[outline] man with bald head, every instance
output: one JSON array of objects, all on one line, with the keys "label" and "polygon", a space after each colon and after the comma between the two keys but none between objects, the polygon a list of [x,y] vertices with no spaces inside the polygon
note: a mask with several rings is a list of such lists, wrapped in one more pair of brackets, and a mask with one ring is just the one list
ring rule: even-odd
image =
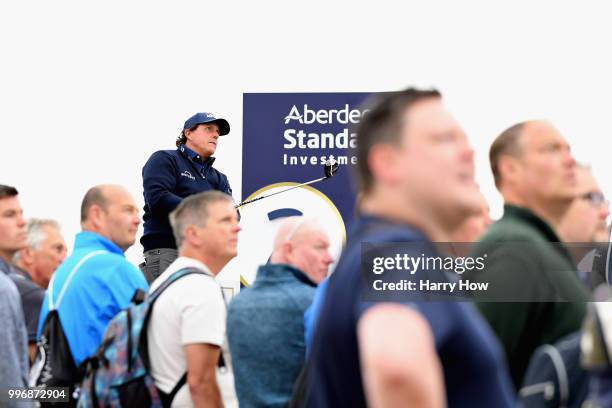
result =
[{"label": "man with bald head", "polygon": [[290,217],[282,223],[275,238],[273,251],[269,263],[259,267],[254,284],[244,290],[231,302],[228,313],[228,335],[236,382],[236,389],[241,406],[286,406],[290,399],[294,382],[299,374],[305,359],[304,324],[303,317],[305,311],[312,302],[316,286],[327,276],[329,266],[333,261],[329,251],[329,240],[326,233],[315,220],[302,217]]},{"label": "man with bald head", "polygon": [[128,306],[137,289],[148,290],[148,285],[141,272],[125,258],[124,253],[134,243],[137,230],[140,222],[137,204],[131,194],[123,187],[116,185],[99,185],[88,190],[81,204],[81,223],[82,231],[76,235],[73,252],[65,260],[54,273],[45,296],[39,322],[38,333],[39,339],[51,307],[58,312],[62,328],[70,348],[71,354],[76,366],[93,353],[98,346],[108,323],[118,312]]},{"label": "man with bald head", "polygon": [[474,256],[487,256],[483,271],[473,271],[464,275],[469,281],[489,282],[488,299],[496,302],[482,302],[477,305],[501,341],[504,347],[515,387],[520,387],[531,354],[539,345],[553,343],[562,337],[579,329],[585,312],[585,303],[589,298],[577,277],[576,268],[567,249],[560,243],[559,232],[562,221],[575,198],[576,190],[576,164],[566,140],[553,125],[545,121],[529,121],[512,126],[495,139],[490,149],[490,162],[496,185],[504,199],[504,214],[501,220],[492,225],[476,247]]}]

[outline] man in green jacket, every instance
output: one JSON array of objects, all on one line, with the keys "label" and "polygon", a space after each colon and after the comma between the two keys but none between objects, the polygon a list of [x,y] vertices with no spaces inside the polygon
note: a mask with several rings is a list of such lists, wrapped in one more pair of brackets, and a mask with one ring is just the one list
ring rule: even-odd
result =
[{"label": "man in green jacket", "polygon": [[493,143],[490,150],[490,161],[496,185],[504,199],[504,216],[492,226],[475,248],[473,256],[486,256],[485,268],[463,277],[471,281],[490,282],[489,290],[478,306],[503,344],[515,387],[520,388],[531,354],[539,345],[554,342],[567,334],[579,329],[585,313],[585,303],[590,299],[577,277],[576,268],[567,250],[561,243],[555,231],[576,195],[575,163],[568,144],[556,128],[546,121],[531,121],[515,125],[503,132]]}]

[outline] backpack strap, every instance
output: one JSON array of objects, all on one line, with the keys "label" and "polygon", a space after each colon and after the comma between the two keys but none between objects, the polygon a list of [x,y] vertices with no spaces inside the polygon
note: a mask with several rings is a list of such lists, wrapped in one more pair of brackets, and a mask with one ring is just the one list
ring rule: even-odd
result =
[{"label": "backpack strap", "polygon": [[186,384],[187,378],[187,372],[185,372],[170,393],[166,394],[160,391],[160,399],[161,397],[163,407],[170,408],[173,400],[176,395],[181,388]]},{"label": "backpack strap", "polygon": [[557,375],[559,386],[559,407],[562,408],[566,407],[569,400],[569,379],[565,363],[560,353],[556,347],[549,344],[542,345],[542,352],[549,356],[550,359]]},{"label": "backpack strap", "polygon": [[[150,360],[148,350],[147,328],[152,312],[153,307],[155,302],[164,291],[172,284],[178,280],[188,275],[195,274],[205,275],[214,278],[206,271],[192,267],[187,267],[179,270],[175,272],[154,291],[149,297],[149,307],[144,319],[138,347],[142,362],[146,370],[150,372]],[[174,387],[171,392],[167,394],[158,389],[164,407],[170,407],[173,399],[178,392],[186,382],[187,378],[187,372],[185,372]]]},{"label": "backpack strap", "polygon": [[148,314],[150,312],[153,304],[162,293],[172,284],[176,281],[188,275],[193,274],[199,274],[208,276],[213,277],[206,271],[193,267],[188,267],[179,270],[175,272],[167,279],[156,289],[151,294],[149,298],[151,303]]},{"label": "backpack strap", "polygon": [[54,280],[57,274],[53,274],[52,278],[49,285],[48,307],[49,311],[58,309],[64,296],[67,289],[72,279],[79,268],[88,260],[93,257],[97,255],[108,253],[108,251],[104,250],[98,250],[89,253],[79,260],[70,272],[63,285],[58,296],[57,302],[54,305],[53,298],[53,294]]}]

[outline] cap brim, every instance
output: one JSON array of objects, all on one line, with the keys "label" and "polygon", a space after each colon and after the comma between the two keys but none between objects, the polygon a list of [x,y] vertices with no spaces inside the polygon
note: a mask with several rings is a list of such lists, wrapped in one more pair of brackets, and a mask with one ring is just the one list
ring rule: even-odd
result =
[{"label": "cap brim", "polygon": [[230,130],[230,126],[227,120],[223,119],[220,118],[210,122],[211,123],[217,123],[219,127],[220,136],[223,136],[229,134]]}]

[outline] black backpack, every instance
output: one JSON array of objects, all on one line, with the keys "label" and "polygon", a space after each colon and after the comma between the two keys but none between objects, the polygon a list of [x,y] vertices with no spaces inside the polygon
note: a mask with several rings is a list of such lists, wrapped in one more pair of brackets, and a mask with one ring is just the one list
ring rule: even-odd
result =
[{"label": "black backpack", "polygon": [[42,406],[76,406],[76,400],[78,396],[78,385],[81,379],[82,375],[74,360],[66,337],[62,327],[58,309],[65,293],[73,276],[86,261],[96,255],[107,253],[107,251],[100,250],[91,252],[82,258],[72,269],[59,293],[56,304],[53,300],[53,277],[49,285],[48,292],[49,312],[44,321],[40,337],[37,343],[37,350],[34,362],[30,370],[30,387],[65,387],[69,388],[70,403],[55,403],[43,402]]},{"label": "black backpack", "polygon": [[519,393],[519,397],[524,408],[579,408],[587,398],[589,379],[588,373],[581,367],[580,358],[580,343],[583,332],[579,331],[563,338],[553,345],[547,343],[537,348],[532,356]]}]

